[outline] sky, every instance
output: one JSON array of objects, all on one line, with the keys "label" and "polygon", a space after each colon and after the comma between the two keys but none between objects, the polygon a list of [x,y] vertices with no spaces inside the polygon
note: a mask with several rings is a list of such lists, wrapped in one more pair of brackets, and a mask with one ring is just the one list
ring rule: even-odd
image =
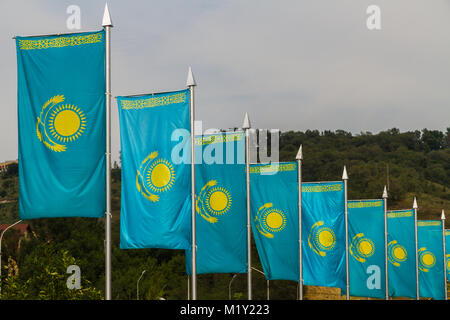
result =
[{"label": "sky", "polygon": [[[346,130],[355,134],[368,131],[374,133],[396,127],[403,131],[428,129],[445,131],[450,125],[450,0],[338,0],[191,0],[139,1],[107,0],[114,26],[112,30],[112,96],[185,89],[188,69],[191,65],[197,84],[195,91],[196,120],[201,120],[203,129],[239,127],[243,122],[245,111],[249,113],[252,127],[261,129],[300,130]],[[17,94],[17,72],[14,36],[100,30],[105,0],[0,0],[0,161],[18,159]],[[117,102],[112,100],[112,160],[119,159],[120,141]],[[69,5],[78,5],[81,13],[81,29],[70,31],[67,27]],[[367,22],[371,15],[366,12],[369,5],[377,5],[380,9],[381,30],[368,30]]]}]

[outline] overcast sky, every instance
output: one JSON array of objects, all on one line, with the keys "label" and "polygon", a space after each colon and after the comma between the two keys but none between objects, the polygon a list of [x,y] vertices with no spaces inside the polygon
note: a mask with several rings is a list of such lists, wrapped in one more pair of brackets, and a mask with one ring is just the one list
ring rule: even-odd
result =
[{"label": "overcast sky", "polygon": [[[253,127],[303,131],[308,129],[329,130],[341,129],[355,133],[370,131],[374,133],[395,127],[403,131],[427,128],[444,131],[450,124],[450,0],[338,0],[296,0],[292,1],[244,0],[200,0],[130,1],[108,0],[114,26],[112,33],[112,96],[182,89],[185,85],[188,67],[192,66],[196,82],[196,119],[203,121],[203,128],[227,128],[241,125],[245,111],[249,112]],[[78,5],[81,10],[81,31],[100,30],[105,0],[45,0],[39,1],[1,0],[0,5],[0,161],[17,158],[17,79],[14,35],[27,35],[79,31],[67,29],[66,22],[69,16],[66,12],[68,5]],[[118,158],[120,143],[117,104],[114,98],[112,106],[112,144],[113,160]],[[366,25],[368,6],[375,4],[381,8],[381,30],[369,30]]]}]

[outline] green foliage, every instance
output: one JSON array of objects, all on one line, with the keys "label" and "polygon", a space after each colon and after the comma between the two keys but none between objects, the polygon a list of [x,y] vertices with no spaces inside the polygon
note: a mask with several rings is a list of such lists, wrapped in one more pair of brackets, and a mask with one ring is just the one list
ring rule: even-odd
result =
[{"label": "green foliage", "polygon": [[[401,133],[395,128],[375,134],[366,132],[354,136],[344,131],[339,130],[335,132],[325,131],[321,133],[317,131],[295,132],[290,131],[282,134],[280,141],[280,161],[292,161],[300,144],[302,144],[304,153],[303,168],[304,181],[340,180],[342,173],[342,168],[346,164],[349,175],[349,199],[380,198],[385,184],[389,186],[389,207],[411,206],[412,200],[411,196],[417,196],[419,203],[421,196],[426,195],[445,200],[449,200],[450,172],[450,127],[445,134],[439,131],[423,129],[422,132],[418,131]],[[428,207],[425,203],[425,207],[439,213],[444,203],[439,206]]]},{"label": "green foliage", "polygon": [[[280,137],[280,161],[294,161],[299,145],[303,144],[303,181],[333,181],[341,179],[343,166],[347,166],[349,177],[349,199],[380,198],[384,187],[389,181],[389,209],[411,208],[414,195],[419,199],[419,219],[439,218],[442,207],[450,213],[450,127],[445,133],[426,129],[401,133],[395,128],[375,134],[366,131],[356,135],[343,130],[329,131],[307,130],[303,132],[285,132]],[[105,286],[104,271],[104,219],[71,218],[25,220],[30,225],[35,235],[18,246],[19,236],[12,230],[8,231],[3,243],[3,261],[9,260],[3,267],[2,299],[103,299]],[[137,282],[143,270],[147,270],[139,282],[139,299],[186,299],[188,284],[185,269],[185,251],[156,249],[124,250],[119,248],[120,222],[121,171],[117,166],[112,171],[112,299],[137,299]],[[238,274],[230,285],[233,274],[198,274],[198,299],[228,299],[230,292],[233,299],[247,299],[247,274]],[[0,223],[12,223],[18,220],[18,177],[17,166],[0,175]],[[270,299],[296,299],[297,283],[292,281],[270,281]],[[68,276],[66,269],[69,264],[76,264],[81,268],[82,290],[67,290],[66,283]],[[253,271],[253,299],[265,299],[267,282],[259,272]],[[254,242],[252,246],[252,261],[255,268],[262,270]]]},{"label": "green foliage", "polygon": [[81,300],[102,299],[102,292],[94,287],[85,277],[82,281],[81,289],[77,290],[71,290],[67,288],[66,282],[68,275],[66,272],[68,266],[73,265],[77,265],[77,260],[66,250],[57,250],[52,243],[44,244],[40,243],[26,256],[22,267],[18,268],[16,264],[9,262],[5,269],[8,271],[8,276],[3,283],[2,290],[2,299],[28,299],[51,300]]}]

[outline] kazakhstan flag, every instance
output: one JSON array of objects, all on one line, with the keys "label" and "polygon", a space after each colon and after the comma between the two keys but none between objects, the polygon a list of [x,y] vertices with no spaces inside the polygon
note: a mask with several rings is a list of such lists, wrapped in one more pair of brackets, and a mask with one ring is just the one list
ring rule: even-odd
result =
[{"label": "kazakhstan flag", "polygon": [[350,295],[354,296],[365,297],[386,298],[385,287],[385,247],[384,200],[348,200],[349,248],[349,267]]},{"label": "kazakhstan flag", "polygon": [[442,225],[442,221],[434,220],[429,220],[427,221],[418,221],[418,243],[419,291],[420,297],[424,297],[431,298],[435,300],[445,300],[445,295],[446,285],[444,282],[445,278],[444,261]]},{"label": "kazakhstan flag", "polygon": [[344,182],[334,182],[302,183],[302,213],[303,273],[304,285],[323,286],[340,288],[345,291],[346,285],[345,250],[345,197]]},{"label": "kazakhstan flag", "polygon": [[105,31],[50,36],[30,37],[16,37],[18,88],[19,170],[19,215],[21,219],[61,217],[103,217],[105,213],[105,147],[106,143],[105,114]]},{"label": "kazakhstan flag", "polygon": [[445,230],[445,240],[446,258],[446,265],[447,281],[449,281],[450,279],[450,230]]},{"label": "kazakhstan flag", "polygon": [[120,248],[125,249],[148,248],[185,249],[190,248],[191,220],[189,211],[190,205],[191,179],[190,166],[190,139],[189,90],[183,90],[174,92],[128,97],[117,97],[119,112],[121,144],[122,175]]},{"label": "kazakhstan flag", "polygon": [[[247,236],[245,154],[245,134],[241,132],[232,132],[196,137],[196,161],[202,159],[202,164],[196,164],[196,196],[195,209],[196,213],[197,273],[247,273],[247,246],[246,242]],[[186,273],[191,274],[191,249],[186,251]]]},{"label": "kazakhstan flag", "polygon": [[264,165],[260,164],[250,166],[251,198],[251,223],[257,249],[267,280],[288,280],[299,281],[299,262],[298,191],[297,164],[293,162]]},{"label": "kazakhstan flag", "polygon": [[415,214],[413,209],[408,210],[404,210],[388,211],[387,215],[388,227],[388,258],[389,262],[388,269],[389,295],[393,297],[407,297],[415,299],[417,296],[416,275],[415,234]]}]

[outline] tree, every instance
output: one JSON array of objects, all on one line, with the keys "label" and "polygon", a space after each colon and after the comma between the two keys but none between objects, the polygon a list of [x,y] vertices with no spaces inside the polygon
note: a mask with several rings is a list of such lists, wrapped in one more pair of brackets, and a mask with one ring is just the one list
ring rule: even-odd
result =
[{"label": "tree", "polygon": [[450,127],[448,127],[446,131],[445,138],[445,146],[446,148],[450,148]]},{"label": "tree", "polygon": [[81,289],[68,289],[67,284],[67,280],[69,276],[66,272],[68,266],[77,264],[76,259],[70,255],[67,250],[57,250],[52,243],[48,243],[38,245],[25,260],[24,266],[19,269],[12,259],[6,267],[9,275],[3,280],[2,295],[2,299],[23,299],[54,300],[71,300],[102,299],[103,295],[101,291],[92,286],[90,282],[81,276]]},{"label": "tree", "polygon": [[444,135],[441,131],[435,130],[431,130],[423,129],[422,132],[422,141],[424,145],[425,151],[428,152],[434,150],[439,150],[443,148],[444,144]]}]

